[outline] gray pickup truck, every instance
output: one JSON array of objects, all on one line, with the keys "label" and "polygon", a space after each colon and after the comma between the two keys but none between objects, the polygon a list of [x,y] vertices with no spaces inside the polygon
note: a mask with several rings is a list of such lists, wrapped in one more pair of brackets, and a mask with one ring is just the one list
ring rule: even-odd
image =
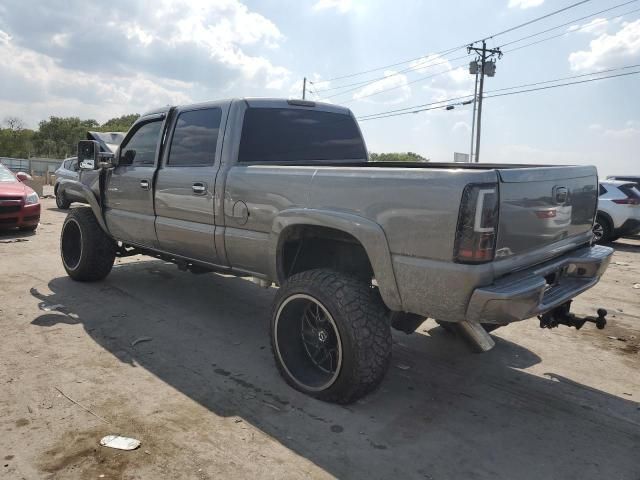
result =
[{"label": "gray pickup truck", "polygon": [[61,228],[61,257],[69,277],[81,281],[100,281],[110,272],[116,256],[144,254],[176,263],[180,268],[194,272],[222,272],[248,277],[263,287],[279,284],[271,315],[270,334],[276,364],[287,382],[298,390],[327,401],[349,403],[373,390],[382,380],[391,359],[391,326],[411,334],[427,316],[460,333],[481,351],[495,345],[488,331],[515,321],[538,317],[544,328],[564,324],[579,328],[589,320],[603,328],[606,312],[600,310],[597,317],[579,317],[568,312],[572,298],[596,284],[610,261],[612,249],[592,244],[592,228],[598,197],[597,173],[594,167],[478,164],[369,163],[365,144],[353,114],[343,107],[306,101],[269,99],[236,99],[160,109],[144,114],[132,127],[114,154],[102,153],[97,142],[80,141],[78,154],[81,170],[99,170],[99,194],[81,182],[69,184],[90,206],[72,209]]}]

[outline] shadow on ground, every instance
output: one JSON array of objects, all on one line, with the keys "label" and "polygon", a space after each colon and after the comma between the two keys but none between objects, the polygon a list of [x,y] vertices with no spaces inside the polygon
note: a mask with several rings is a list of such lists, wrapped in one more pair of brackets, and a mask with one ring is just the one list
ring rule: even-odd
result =
[{"label": "shadow on ground", "polygon": [[[395,335],[392,367],[378,392],[347,408],[318,402],[290,389],[278,375],[270,352],[267,325],[274,289],[263,290],[244,280],[211,274],[192,276],[158,260],[118,265],[104,283],[78,284],[65,277],[52,280],[48,286],[53,293],[46,296],[34,289],[30,292],[45,305],[62,304],[58,312],[45,312],[32,323],[45,329],[63,323],[78,324],[102,347],[123,362],[142,367],[219,416],[238,415],[327,472],[341,478],[532,478],[637,478],[640,471],[640,405],[579,384],[550,372],[544,379],[519,371],[540,361],[536,354],[496,336],[497,348],[481,356],[470,353],[464,345],[431,322],[423,324],[420,335]],[[133,341],[142,337],[154,339],[131,347]]]}]

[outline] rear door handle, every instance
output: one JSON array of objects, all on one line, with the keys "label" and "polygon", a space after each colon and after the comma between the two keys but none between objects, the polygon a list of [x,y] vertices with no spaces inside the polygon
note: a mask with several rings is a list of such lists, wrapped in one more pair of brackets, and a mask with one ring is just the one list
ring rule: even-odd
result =
[{"label": "rear door handle", "polygon": [[147,180],[141,180],[140,183],[140,187],[145,190],[149,190],[149,181]]},{"label": "rear door handle", "polygon": [[192,185],[192,190],[194,194],[199,195],[204,195],[207,190],[206,183],[197,182]]}]

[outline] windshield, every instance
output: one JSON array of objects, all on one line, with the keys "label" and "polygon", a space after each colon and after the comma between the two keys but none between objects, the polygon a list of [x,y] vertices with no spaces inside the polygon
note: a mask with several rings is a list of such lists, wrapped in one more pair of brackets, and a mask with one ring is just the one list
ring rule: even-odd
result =
[{"label": "windshield", "polygon": [[5,166],[0,164],[0,182],[7,183],[14,183],[18,181],[11,171],[6,168]]}]

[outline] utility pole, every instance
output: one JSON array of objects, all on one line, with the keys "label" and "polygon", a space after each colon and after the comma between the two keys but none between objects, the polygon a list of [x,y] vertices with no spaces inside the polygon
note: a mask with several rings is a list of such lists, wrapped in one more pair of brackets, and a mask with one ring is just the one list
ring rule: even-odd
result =
[{"label": "utility pole", "polygon": [[481,64],[479,65],[480,75],[480,81],[478,98],[477,121],[476,143],[475,150],[475,163],[479,162],[480,154],[481,126],[482,109],[483,103],[484,81],[485,74],[491,77],[495,76],[495,61],[488,62],[489,58],[496,55],[501,59],[502,53],[499,48],[493,49],[487,49],[486,44],[486,40],[482,40],[482,48],[474,47],[470,45],[467,49],[469,53],[473,50],[480,55]]},{"label": "utility pole", "polygon": [[307,79],[308,78],[304,77],[303,82],[302,99],[305,100],[306,98],[306,87]]},{"label": "utility pole", "polygon": [[472,124],[471,137],[470,154],[469,161],[474,163],[474,136],[475,132],[476,112],[477,101],[478,79],[477,61],[476,59],[475,80],[475,84],[473,102]]}]

